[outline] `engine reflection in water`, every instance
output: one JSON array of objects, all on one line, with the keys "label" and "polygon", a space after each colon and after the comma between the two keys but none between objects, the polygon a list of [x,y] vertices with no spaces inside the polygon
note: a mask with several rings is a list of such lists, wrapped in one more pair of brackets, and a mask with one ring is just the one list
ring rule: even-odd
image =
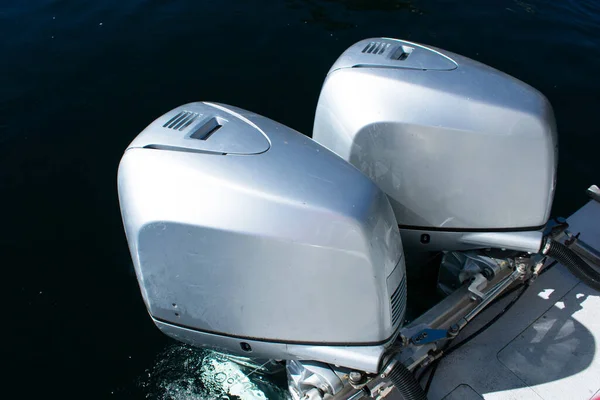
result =
[{"label": "engine reflection in water", "polygon": [[158,355],[154,365],[151,369],[146,370],[146,375],[139,380],[139,385],[146,394],[146,398],[166,400],[199,400],[220,399],[243,400],[288,399],[287,389],[285,381],[285,373],[278,375],[266,375],[254,366],[237,364],[221,354],[207,350],[202,350],[181,344],[175,344],[168,347]]}]

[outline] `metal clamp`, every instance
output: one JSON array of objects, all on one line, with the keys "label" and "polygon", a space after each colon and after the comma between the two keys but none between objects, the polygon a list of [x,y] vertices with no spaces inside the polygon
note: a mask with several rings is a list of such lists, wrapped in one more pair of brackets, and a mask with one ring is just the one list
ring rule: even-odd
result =
[{"label": "metal clamp", "polygon": [[497,297],[514,282],[524,276],[526,271],[524,267],[518,264],[517,263],[517,268],[509,275],[487,292],[484,299],[477,306],[450,328],[448,332],[451,336],[455,336],[477,315],[493,301]]},{"label": "metal clamp", "polygon": [[469,292],[473,293],[472,300],[484,299],[485,295],[481,291],[487,286],[488,280],[480,273],[474,274],[474,278],[468,288]]},{"label": "metal clamp", "polygon": [[422,345],[434,342],[448,338],[448,331],[441,329],[424,329],[411,337],[410,342],[415,345]]}]

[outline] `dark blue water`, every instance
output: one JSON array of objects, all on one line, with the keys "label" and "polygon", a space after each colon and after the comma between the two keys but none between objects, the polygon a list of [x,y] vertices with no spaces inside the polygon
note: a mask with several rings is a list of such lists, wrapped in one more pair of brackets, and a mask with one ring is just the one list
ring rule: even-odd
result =
[{"label": "dark blue water", "polygon": [[55,395],[60,398],[160,397],[169,392],[164,385],[186,375],[189,385],[203,386],[190,377],[199,362],[159,333],[148,317],[135,280],[119,214],[116,187],[116,169],[123,150],[133,137],[158,115],[188,101],[209,100],[232,104],[263,114],[310,135],[319,88],[330,65],[347,46],[361,39],[374,36],[396,37],[429,44],[471,57],[507,72],[541,90],[554,105],[560,137],[560,168],[554,215],[566,215],[585,203],[584,190],[590,183],[600,183],[599,137],[600,89],[600,2],[591,0],[416,1],[378,0],[193,1],[107,0],[94,2],[78,0],[4,0],[0,5],[0,181],[2,228],[0,232],[2,343],[1,398]]}]

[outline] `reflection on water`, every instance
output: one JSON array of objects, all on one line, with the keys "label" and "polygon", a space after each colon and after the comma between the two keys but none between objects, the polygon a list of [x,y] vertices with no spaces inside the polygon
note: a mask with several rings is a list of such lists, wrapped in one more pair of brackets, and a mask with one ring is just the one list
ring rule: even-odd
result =
[{"label": "reflection on water", "polygon": [[[518,0],[514,0],[514,3],[525,11],[529,13],[534,13],[536,9],[536,8],[534,5],[527,3],[523,1]],[[513,11],[515,11],[508,8],[507,8],[507,10]]]},{"label": "reflection on water", "polygon": [[345,11],[355,12],[358,11],[381,11],[385,12],[402,11],[408,11],[414,13],[422,14],[422,11],[415,7],[412,1],[408,0],[329,0],[322,1],[316,0],[286,0],[286,6],[291,9],[305,10],[309,12],[311,18],[304,22],[323,26],[330,31],[334,31],[348,29],[357,27],[356,20],[352,18],[352,14],[345,15]]},{"label": "reflection on water", "polygon": [[207,400],[212,399],[229,400],[244,400],[287,399],[287,390],[285,382],[285,376],[267,376],[251,365],[243,366],[232,361],[223,355],[212,351],[198,349],[182,344],[175,344],[170,346],[157,356],[154,366],[139,380],[139,385],[149,399],[172,400]]},{"label": "reflection on water", "polygon": [[416,8],[411,0],[327,0],[323,1],[307,0],[290,0],[289,3],[296,3],[303,7],[320,6],[324,3],[338,4],[351,11],[394,11],[403,9],[406,10],[416,10]]}]

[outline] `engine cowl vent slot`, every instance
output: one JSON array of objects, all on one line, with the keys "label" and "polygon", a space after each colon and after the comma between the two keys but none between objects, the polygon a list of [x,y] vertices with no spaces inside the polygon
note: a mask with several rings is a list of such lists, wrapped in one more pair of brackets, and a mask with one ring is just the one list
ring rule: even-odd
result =
[{"label": "engine cowl vent slot", "polygon": [[211,136],[223,126],[224,121],[217,117],[213,117],[198,127],[190,136],[190,138],[201,140],[207,140]]},{"label": "engine cowl vent slot", "polygon": [[393,60],[401,61],[406,60],[413,50],[413,48],[407,46],[403,46],[401,45],[394,51],[390,57]]},{"label": "engine cowl vent slot", "polygon": [[391,296],[390,298],[392,319],[392,325],[395,326],[400,322],[400,318],[404,313],[406,305],[407,292],[406,291],[406,277],[403,278],[399,285]]},{"label": "engine cowl vent slot", "polygon": [[182,131],[195,121],[198,118],[199,114],[194,112],[191,112],[183,110],[166,122],[163,127],[170,129]]},{"label": "engine cowl vent slot", "polygon": [[363,49],[362,53],[364,53],[376,55],[380,55],[384,53],[390,46],[390,44],[389,43],[377,42],[371,42]]}]

